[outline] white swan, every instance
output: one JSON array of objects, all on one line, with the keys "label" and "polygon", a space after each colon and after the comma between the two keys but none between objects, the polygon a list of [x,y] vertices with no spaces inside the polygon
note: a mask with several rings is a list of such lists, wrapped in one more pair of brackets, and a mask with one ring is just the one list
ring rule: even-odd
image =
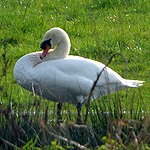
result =
[{"label": "white swan", "polygon": [[[43,50],[43,52],[36,52],[28,54],[20,58],[17,62],[14,69],[14,77],[19,84],[26,89],[49,100],[61,103],[68,102],[76,105],[79,104],[83,104],[87,102],[88,96],[91,89],[94,81],[96,80],[97,76],[102,70],[106,66],[99,62],[81,57],[68,55],[70,50],[70,41],[68,36],[66,32],[60,28],[53,28],[46,32],[42,41],[41,47]],[[142,85],[144,81],[132,80],[128,80],[124,79],[118,74],[108,67],[106,67],[102,73],[97,83],[91,99],[92,100],[119,90],[130,88],[138,87]],[[54,50],[50,49],[54,47],[56,48]]]}]

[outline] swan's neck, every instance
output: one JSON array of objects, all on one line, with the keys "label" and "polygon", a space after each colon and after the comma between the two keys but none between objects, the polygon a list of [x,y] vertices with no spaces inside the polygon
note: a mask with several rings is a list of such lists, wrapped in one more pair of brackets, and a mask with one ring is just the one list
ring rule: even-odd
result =
[{"label": "swan's neck", "polygon": [[54,59],[64,58],[69,54],[70,48],[70,41],[63,41],[59,43],[54,50],[50,50],[45,59],[47,60]]}]

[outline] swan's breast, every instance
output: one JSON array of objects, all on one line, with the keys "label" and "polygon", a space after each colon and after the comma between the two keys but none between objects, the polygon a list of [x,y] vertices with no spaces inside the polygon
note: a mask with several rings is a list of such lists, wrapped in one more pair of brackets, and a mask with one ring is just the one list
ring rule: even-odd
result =
[{"label": "swan's breast", "polygon": [[14,77],[17,82],[22,86],[25,88],[29,86],[29,83],[30,85],[33,79],[32,78],[33,70],[34,66],[39,65],[37,64],[41,63],[40,56],[39,58],[39,53],[30,53],[32,54],[28,54],[20,58],[16,63],[14,69]]}]

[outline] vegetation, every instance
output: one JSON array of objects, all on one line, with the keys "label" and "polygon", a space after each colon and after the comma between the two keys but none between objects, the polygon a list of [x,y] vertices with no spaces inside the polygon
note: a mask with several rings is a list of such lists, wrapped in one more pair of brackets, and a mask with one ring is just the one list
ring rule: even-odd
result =
[{"label": "vegetation", "polygon": [[[150,97],[149,90],[150,92],[150,52],[149,48],[150,30],[150,5],[149,0],[82,0],[71,0],[65,1],[53,0],[49,1],[45,0],[4,0],[0,2],[0,78],[0,148],[3,149],[85,149],[92,149],[96,148],[100,150],[115,149],[137,149],[141,150],[150,149],[150,118],[149,113],[150,109],[150,105],[149,101]],[[109,66],[125,78],[143,80],[145,81],[144,86],[137,89],[128,90],[115,93],[106,97],[103,97],[90,103],[89,111],[86,125],[75,125],[76,115],[77,117],[75,106],[67,104],[63,104],[63,124],[56,124],[56,104],[50,101],[45,100],[30,93],[22,88],[14,81],[13,74],[13,68],[17,60],[22,56],[28,53],[39,50],[41,39],[46,31],[55,26],[63,28],[69,35],[72,45],[70,54],[77,55],[100,61],[106,64],[112,55],[119,52],[120,54],[113,57]],[[86,115],[86,110],[83,106],[82,113],[82,118],[85,119]]]}]

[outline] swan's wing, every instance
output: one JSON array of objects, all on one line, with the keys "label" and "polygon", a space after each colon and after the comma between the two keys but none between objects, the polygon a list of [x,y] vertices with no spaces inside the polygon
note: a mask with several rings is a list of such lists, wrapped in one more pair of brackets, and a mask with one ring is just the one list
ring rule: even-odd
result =
[{"label": "swan's wing", "polygon": [[[95,80],[96,80],[97,76],[102,70],[105,66],[106,65],[91,60],[80,58],[72,57],[74,58],[61,59],[53,60],[44,62],[34,67],[32,71],[34,82],[34,86],[36,90],[40,89],[37,93],[38,95],[42,94],[45,98],[56,101],[71,101],[72,104],[75,99],[76,103],[78,101],[83,101],[87,98]],[[107,83],[111,84],[111,81],[115,83],[120,82],[117,77],[118,76],[121,78],[118,74],[111,70],[111,69],[107,68],[101,75],[96,87],[94,94],[94,98],[101,97],[99,96],[107,95],[108,92]],[[34,74],[33,72],[34,69]]]},{"label": "swan's wing", "polygon": [[[80,100],[81,104],[86,98],[92,86],[93,82],[93,81],[87,78],[80,75],[79,76],[75,70],[76,74],[69,74],[60,70],[55,66],[49,65],[49,67],[43,68],[39,73],[35,71],[35,73],[33,76],[33,86],[36,91],[36,94],[40,95],[50,100],[57,101],[63,101],[61,102],[67,101],[71,103],[78,103]],[[82,96],[82,101],[81,99]]]}]

